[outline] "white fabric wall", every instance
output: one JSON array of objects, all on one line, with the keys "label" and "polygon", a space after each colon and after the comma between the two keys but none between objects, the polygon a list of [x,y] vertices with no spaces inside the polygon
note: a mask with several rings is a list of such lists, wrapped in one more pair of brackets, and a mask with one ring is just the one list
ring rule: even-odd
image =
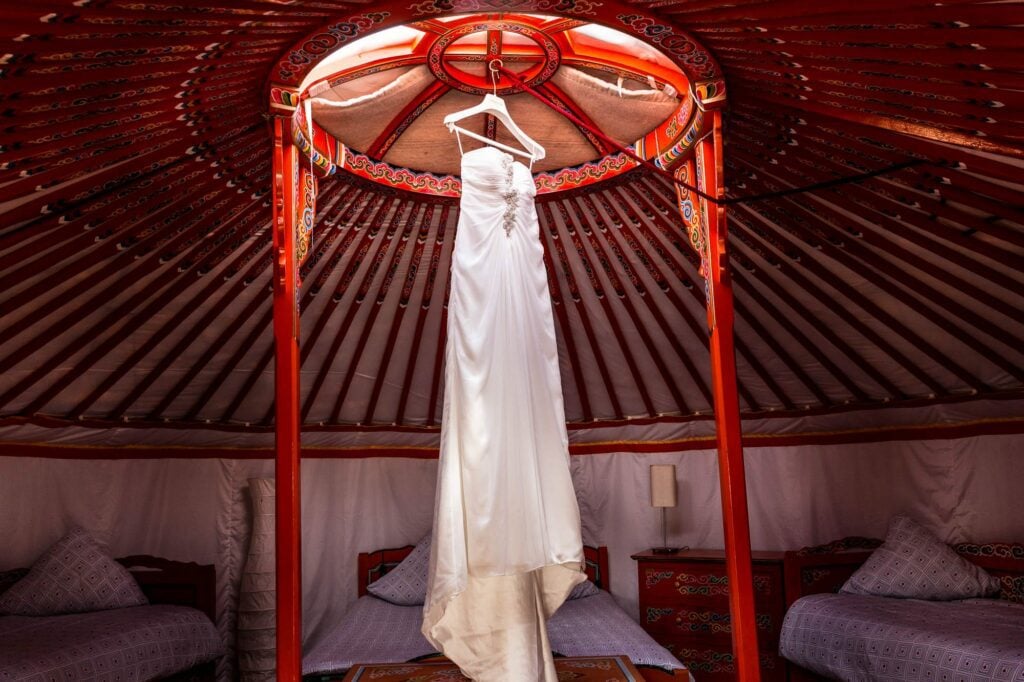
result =
[{"label": "white fabric wall", "polygon": [[[889,516],[897,512],[913,513],[949,541],[1024,541],[1024,518],[1019,495],[1024,486],[1024,434],[950,440],[746,449],[752,541],[755,549],[792,549],[852,534],[882,536]],[[145,553],[218,565],[220,629],[231,642],[236,586],[245,555],[248,529],[247,478],[273,475],[272,461],[219,459],[70,460],[0,456],[0,570],[28,564],[73,524],[83,525],[109,544],[115,555]],[[432,459],[311,459],[303,462],[303,578],[306,636],[345,611],[356,593],[356,555],[359,551],[415,543],[431,527],[436,463]],[[576,456],[571,459],[587,543],[609,546],[612,589],[623,606],[636,616],[636,570],[630,554],[660,543],[660,513],[648,506],[648,464],[675,463],[680,483],[680,507],[670,511],[670,543],[702,547],[723,547],[716,455],[709,450],[664,454],[626,453]],[[7,445],[0,452],[12,455],[17,447]]]}]

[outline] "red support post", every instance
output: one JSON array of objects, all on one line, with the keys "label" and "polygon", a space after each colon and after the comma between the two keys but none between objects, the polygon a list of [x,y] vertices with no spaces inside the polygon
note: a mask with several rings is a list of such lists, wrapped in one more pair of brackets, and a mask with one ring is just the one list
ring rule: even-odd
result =
[{"label": "red support post", "polygon": [[[760,682],[760,674],[755,615],[752,564],[733,333],[734,312],[728,262],[725,206],[700,199],[707,222],[708,260],[706,276],[709,290],[708,317],[718,457],[727,563],[734,657],[740,682]],[[712,135],[706,136],[698,145],[700,182],[704,191],[714,197],[725,197],[722,151],[721,114],[718,110],[711,112]]]},{"label": "red support post", "polygon": [[275,343],[276,561],[276,633],[277,681],[282,682],[299,682],[301,678],[301,622],[299,456],[299,314],[297,306],[297,277],[295,221],[295,172],[298,163],[297,150],[285,133],[288,129],[288,120],[275,116],[273,127],[274,142],[273,165],[273,237],[274,251],[273,282],[273,326]]}]

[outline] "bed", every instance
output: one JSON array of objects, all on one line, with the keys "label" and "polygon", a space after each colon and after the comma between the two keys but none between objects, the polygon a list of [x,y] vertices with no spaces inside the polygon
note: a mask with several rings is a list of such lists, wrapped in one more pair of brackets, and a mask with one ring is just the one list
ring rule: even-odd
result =
[{"label": "bed", "polygon": [[[117,559],[131,574],[151,604],[147,605],[47,616],[0,615],[0,680],[27,682],[58,680],[120,679],[138,681],[159,679],[177,682],[213,682],[216,661],[224,652],[223,643],[213,623],[215,616],[215,568],[211,566],[140,555]],[[28,573],[28,568],[4,572],[0,580],[0,596]]]},{"label": "bed", "polygon": [[[391,571],[415,550],[414,546],[359,554],[358,599],[334,627],[307,645],[303,660],[304,680],[322,682],[341,680],[347,670],[358,663],[394,663],[418,661],[440,656],[420,633],[422,604],[398,605],[368,594],[368,586]],[[650,638],[644,630],[618,606],[606,590],[589,588],[590,595],[567,600],[548,623],[549,638],[556,657],[608,656],[627,655],[649,682],[668,681],[684,682],[690,678],[684,666],[673,655]],[[586,547],[585,554],[588,576],[595,587],[601,588],[608,584],[607,548]]]},{"label": "bed", "polygon": [[840,541],[785,554],[784,567],[788,608],[780,633],[780,656],[790,661],[790,682],[829,679],[854,680],[1001,680],[1024,682],[1024,546],[1012,544],[959,544],[947,549],[995,578],[993,598],[927,599],[838,592],[884,543],[874,539],[846,538]]}]

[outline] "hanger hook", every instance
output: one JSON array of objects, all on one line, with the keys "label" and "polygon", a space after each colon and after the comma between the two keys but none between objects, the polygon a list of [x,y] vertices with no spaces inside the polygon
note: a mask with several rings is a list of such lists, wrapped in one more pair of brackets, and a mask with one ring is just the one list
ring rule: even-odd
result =
[{"label": "hanger hook", "polygon": [[499,76],[499,69],[503,67],[503,63],[501,59],[494,58],[488,64],[488,69],[490,71],[493,89],[493,94],[497,97],[497,84]]}]

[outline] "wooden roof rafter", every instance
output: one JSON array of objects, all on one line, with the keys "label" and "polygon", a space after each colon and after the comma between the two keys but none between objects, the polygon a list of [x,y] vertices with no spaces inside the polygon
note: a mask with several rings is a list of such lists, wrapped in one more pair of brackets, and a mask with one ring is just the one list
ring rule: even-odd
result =
[{"label": "wooden roof rafter", "polygon": [[[335,293],[326,304],[325,311],[332,311],[339,306],[343,297],[348,295],[349,301],[348,309],[339,327],[339,333],[334,334],[321,369],[310,384],[300,415],[303,420],[308,419],[314,403],[325,381],[328,373],[359,308],[351,303],[351,286],[372,243],[382,231],[385,218],[394,207],[394,197],[379,196],[370,211],[364,227],[351,231],[359,234],[358,239],[349,239],[345,245],[349,249],[350,259],[348,265],[335,287]],[[311,352],[317,345],[320,335],[331,317],[323,312],[306,338],[302,348],[301,362],[305,363]],[[355,290],[363,289],[376,270],[367,270]]]},{"label": "wooden roof rafter", "polygon": [[[364,284],[356,291],[355,304],[368,306],[369,312],[362,322],[363,328],[352,352],[353,359],[349,362],[343,378],[337,389],[329,421],[333,423],[339,422],[343,407],[357,369],[365,360],[366,350],[375,322],[383,308],[383,304],[396,280],[394,274],[398,272],[411,236],[420,229],[410,218],[416,208],[411,202],[400,207],[396,206],[394,216],[388,221],[389,225],[385,239],[394,244],[389,247],[390,253],[386,254],[383,248],[378,247],[378,256],[364,278]],[[377,364],[373,373],[382,380],[387,368],[383,364]],[[390,319],[391,334],[397,333],[398,317]],[[349,330],[349,326],[343,326],[338,335],[343,341]],[[375,287],[371,284],[380,271],[379,283]],[[395,287],[400,293],[402,287]],[[402,217],[398,219],[399,209]]]},{"label": "wooden roof rafter", "polygon": [[[712,401],[711,390],[680,338],[680,331],[675,329],[653,299],[653,288],[661,289],[673,304],[676,312],[683,318],[697,341],[702,342],[706,338],[700,325],[681,301],[677,292],[672,289],[671,281],[658,267],[656,262],[633,233],[634,221],[619,221],[619,225],[609,228],[598,218],[594,225],[615,252],[616,260],[622,263],[626,261],[624,254],[632,254],[644,267],[644,273],[656,283],[654,288],[647,287],[638,281],[634,285],[639,297],[645,302],[650,315],[654,318],[664,338],[668,341],[689,378],[690,382],[687,388],[694,387],[709,405]],[[576,196],[576,201],[590,206],[588,213],[593,216],[600,216],[598,209],[593,204],[593,195]],[[680,412],[684,414],[699,408],[686,409],[687,400],[675,396],[679,389],[672,391],[677,404],[681,406]],[[666,375],[671,390],[675,382],[670,371]],[[639,280],[639,275],[626,271],[627,279]],[[605,198],[602,207],[605,211],[612,210]],[[660,356],[658,349],[651,346],[651,353]]]},{"label": "wooden roof rafter", "polygon": [[[663,291],[675,312],[685,323],[691,334],[687,341],[707,346],[706,326],[685,304],[673,283],[678,282],[683,288],[692,289],[692,285],[686,286],[692,273],[684,273],[679,262],[671,262],[664,249],[648,226],[649,220],[643,220],[628,204],[611,201],[606,192],[594,193],[600,200],[605,211],[613,215],[611,232],[618,233],[629,242],[630,249],[647,267],[649,275],[654,279],[658,289]],[[658,313],[659,324],[672,344],[697,390],[708,406],[713,402],[711,390],[689,353],[682,352],[683,345],[679,333],[671,331],[663,313]],[[673,269],[672,276],[666,275],[659,265],[659,254],[663,264]],[[657,310],[649,296],[644,295],[649,306]],[[585,202],[591,197],[584,197]],[[669,210],[676,210],[673,205]]]},{"label": "wooden roof rafter", "polygon": [[[982,333],[1011,349],[1021,348],[1024,343],[1006,330],[1001,329],[961,304],[953,300],[943,291],[914,275],[915,271],[929,274],[935,279],[966,293],[974,291],[984,297],[988,296],[976,287],[932,266],[893,241],[882,242],[879,249],[869,249],[864,242],[874,245],[875,240],[851,237],[847,231],[835,224],[848,219],[815,200],[809,205],[787,197],[780,200],[790,208],[789,218],[804,231],[811,224],[830,228],[838,243],[827,237],[820,241],[822,254],[827,255],[839,247],[853,259],[850,265],[857,264],[861,272],[874,274],[876,281],[888,281],[896,284],[905,296],[918,301],[915,311],[940,326],[952,319],[960,319],[969,326],[959,328],[958,334],[963,341],[978,349],[1012,376],[1024,379],[1024,369],[1016,366],[1003,355],[978,338],[974,331]],[[793,181],[806,183],[807,175],[795,177]],[[762,187],[770,189],[772,184],[762,183]],[[820,210],[812,210],[810,206],[820,206]],[[882,254],[889,255],[891,259],[882,258]],[[908,267],[894,267],[897,263]],[[778,173],[781,179],[785,173]],[[761,176],[767,175],[762,169]]]},{"label": "wooden roof rafter", "polygon": [[[591,355],[597,365],[602,387],[611,407],[614,418],[621,419],[626,417],[617,392],[614,387],[608,361],[603,354],[592,322],[584,304],[582,291],[569,259],[569,253],[560,234],[549,201],[538,204],[538,216],[540,221],[541,233],[546,242],[546,254],[556,254],[561,265],[560,272],[564,279],[569,294],[568,299],[574,303],[572,309],[583,329]],[[587,401],[593,403],[594,395]],[[583,345],[578,341],[577,346]]]},{"label": "wooden roof rafter", "polygon": [[[615,292],[622,308],[628,315],[632,327],[641,338],[646,354],[658,369],[664,384],[673,398],[675,411],[686,414],[692,411],[681,391],[676,373],[670,369],[651,333],[660,331],[662,336],[679,355],[678,360],[685,366],[686,354],[676,340],[674,331],[648,295],[648,288],[622,253],[612,236],[607,230],[603,230],[597,221],[586,220],[594,215],[588,211],[567,211],[570,216],[575,216],[601,270],[611,287],[605,290]],[[639,313],[645,309],[657,324],[651,332]],[[636,305],[627,289],[631,283],[636,294]],[[654,408],[648,413],[652,416],[665,411]],[[604,300],[610,300],[610,296],[606,296]]]},{"label": "wooden roof rafter", "polygon": [[[583,271],[611,332],[617,343],[617,356],[624,358],[632,384],[638,393],[647,415],[655,415],[657,411],[652,400],[649,387],[625,336],[623,327],[612,306],[613,294],[623,290],[616,277],[609,277],[610,269],[598,253],[588,253],[587,244],[580,235],[586,233],[579,217],[567,209],[562,202],[553,202],[555,210],[553,225],[560,225],[559,237],[573,248],[568,253],[582,264]],[[631,319],[639,332],[634,310],[622,296],[616,296],[625,312]],[[645,358],[652,355],[652,348],[649,336],[644,332],[642,336],[646,352]],[[599,269],[594,266],[594,259],[604,267]],[[607,279],[602,279],[600,273],[604,274]]]},{"label": "wooden roof rafter", "polygon": [[[454,241],[444,238],[451,230],[451,212],[449,204],[442,204],[435,230],[435,236],[425,283],[422,289],[416,324],[412,339],[423,339],[425,327],[437,285],[440,263],[450,262],[450,245]],[[418,360],[422,352],[410,355],[402,381],[402,386],[393,424],[402,425]],[[427,409],[431,409],[435,402],[430,402]],[[442,334],[444,329],[442,324],[441,328]],[[428,343],[423,345],[429,347]]]},{"label": "wooden roof rafter", "polygon": [[[905,222],[916,230],[912,233],[900,231],[907,237],[936,253],[955,260],[970,258],[975,262],[963,266],[972,271],[987,272],[991,278],[999,276],[975,260],[977,256],[1011,267],[1015,260],[1012,254],[977,238],[976,226],[953,227],[957,221],[944,213],[941,217],[949,223],[939,221],[940,214],[929,211],[927,204],[935,200],[934,211],[947,211],[935,197],[918,197],[921,201],[902,198],[885,188],[882,180],[870,179],[847,187],[843,195],[859,206],[858,212],[871,215],[888,230],[901,230],[900,225]],[[815,128],[816,134],[830,136],[841,143],[833,153],[848,153],[843,150],[850,145],[867,143],[863,128],[851,126],[842,121]],[[943,159],[937,155],[948,153],[948,148],[918,141],[911,141],[915,146],[915,153],[930,158],[936,158],[943,166],[935,172],[957,171],[948,159]],[[899,135],[874,133],[873,137],[891,146],[899,142]],[[1010,279],[993,279],[1002,285],[1003,290],[1011,291],[1016,287]],[[798,134],[806,127],[797,119],[790,119],[797,127],[789,129]],[[752,116],[749,125],[761,127]],[[973,166],[976,162],[973,158],[965,160]],[[987,222],[981,226],[987,230],[992,224]],[[944,246],[951,243],[955,248]],[[830,129],[838,131],[834,135]]]},{"label": "wooden roof rafter", "polygon": [[[826,193],[811,193],[809,198],[832,214],[833,219],[822,222],[842,236],[863,242],[895,256],[901,261],[907,263],[939,280],[954,284],[956,289],[1009,318],[1016,317],[1017,308],[997,298],[991,290],[979,287],[904,248],[893,236],[906,234],[895,220],[892,224],[881,223],[886,229],[880,229],[880,225],[866,220],[858,221],[853,227],[850,219],[835,212],[838,208],[859,216],[866,203],[857,203],[849,197],[862,194],[862,188],[846,188],[842,190],[831,190]],[[978,262],[972,262],[959,251],[947,248],[937,242],[922,242],[927,252],[942,256],[946,260],[954,262],[966,271],[1001,283],[1005,291],[1013,291],[1010,280],[989,269],[980,269]],[[832,147],[815,149],[815,142],[804,143],[806,148],[811,148],[816,161],[794,181],[806,184],[814,178],[807,173],[830,167],[838,175],[848,174],[854,170],[835,161],[837,151]],[[917,171],[906,169],[890,179],[870,182],[887,182],[903,186],[893,178],[914,177]],[[752,138],[747,140],[752,147],[762,147],[764,138]],[[835,223],[845,223],[848,227],[838,228]],[[800,208],[806,209],[807,201]]]},{"label": "wooden roof rafter", "polygon": [[[633,4],[684,24],[696,41],[713,46],[730,88],[725,130],[730,196],[796,186],[921,158],[928,163],[833,189],[730,208],[739,336],[795,410],[741,360],[741,392],[745,414],[817,414],[892,404],[930,404],[971,394],[994,399],[1021,385],[1023,327],[1016,312],[1024,302],[1024,208],[1019,200],[1021,76],[1013,61],[1020,31],[1012,3],[910,1],[894,8],[882,0],[830,3],[692,0]],[[270,307],[250,302],[269,281],[269,173],[264,108],[251,94],[275,67],[275,58],[333,16],[358,14],[369,7],[320,2],[315,8],[245,0],[196,9],[156,0],[141,8],[127,0],[54,9],[48,24],[41,10],[18,6],[5,15],[15,36],[3,74],[6,119],[0,183],[10,201],[0,205],[0,298],[7,312],[0,333],[1,395],[32,379],[0,409],[0,418],[31,418],[26,409],[87,425],[112,421],[194,428],[230,428],[235,421],[266,426]],[[617,179],[537,201],[557,201],[592,230],[576,232],[602,285],[612,291],[598,258],[629,263],[632,279],[617,271],[626,302],[610,301],[659,413],[678,412],[650,354],[657,351],[692,414],[710,409],[698,381],[707,352],[698,264],[675,223],[672,188],[644,173],[626,173]],[[375,322],[348,394],[366,379],[366,396],[331,423],[335,394],[320,389],[307,428],[342,429],[348,421],[379,425],[437,423],[447,261],[458,211],[451,202],[401,194],[412,217],[434,215],[423,251],[410,242]],[[567,410],[575,422],[649,413],[637,391],[617,373],[616,340],[584,274],[552,203],[554,237],[543,233],[563,360]],[[341,175],[323,184],[301,301],[307,330],[324,323],[304,370],[315,376],[350,302],[334,290],[362,234],[349,222],[381,189]],[[878,307],[894,306],[896,319],[935,347],[935,356],[846,296],[840,284],[857,287],[857,271],[870,279],[863,292]],[[141,325],[125,313],[106,329],[110,307],[87,310],[81,305],[104,293],[115,295],[105,305],[135,304],[134,317],[167,306]],[[333,371],[343,377],[373,301],[364,300]],[[421,271],[404,308],[397,287],[406,268]],[[984,385],[975,387],[945,368],[947,355]],[[62,374],[35,374],[49,357],[58,361]],[[645,325],[651,342],[642,342],[626,304]],[[45,329],[54,332],[43,347],[24,345]],[[81,61],[57,59],[62,51],[86,56]],[[415,349],[405,336],[414,332],[425,340]],[[228,316],[211,312],[237,299]],[[574,31],[559,31],[557,39],[576,40]],[[211,29],[224,37],[199,41]],[[135,297],[152,280],[160,286]]]}]

